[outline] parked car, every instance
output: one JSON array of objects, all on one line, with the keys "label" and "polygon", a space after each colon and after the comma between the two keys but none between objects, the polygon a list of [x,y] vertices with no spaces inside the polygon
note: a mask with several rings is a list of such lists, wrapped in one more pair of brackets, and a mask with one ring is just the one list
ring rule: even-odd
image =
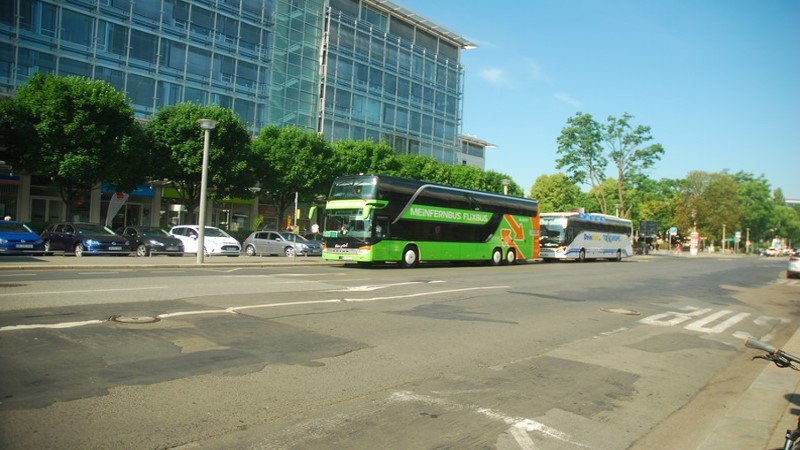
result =
[{"label": "parked car", "polygon": [[789,257],[787,271],[787,278],[800,278],[800,248],[795,248],[792,255]]},{"label": "parked car", "polygon": [[118,233],[127,239],[133,251],[135,251],[137,256],[148,256],[156,254],[166,254],[170,256],[182,256],[184,252],[184,243],[179,239],[170,235],[160,227],[129,226],[124,228],[119,229]]},{"label": "parked car", "polygon": [[113,255],[127,255],[131,253],[131,247],[127,240],[101,224],[85,222],[65,222],[51,224],[40,235],[44,243],[44,251],[49,254],[55,251],[61,251],[66,255],[71,253],[76,256],[108,254]]},{"label": "parked car", "polygon": [[3,220],[0,223],[0,255],[6,255],[13,254],[15,255],[41,253],[44,249],[43,239],[37,234],[23,222]]},{"label": "parked car", "polygon": [[246,254],[250,256],[267,254],[272,255],[276,255],[283,254],[290,257],[298,255],[308,255],[321,256],[322,252],[322,244],[317,241],[310,241],[303,237],[290,232],[270,231],[255,231],[248,236],[243,242]]},{"label": "parked car", "polygon": [[[238,241],[223,230],[219,228],[210,226],[205,226],[204,230],[204,253],[209,256],[214,255],[224,255],[232,257],[239,257],[241,250],[241,246]],[[185,253],[198,253],[198,245],[197,241],[200,229],[198,225],[179,225],[171,228],[169,234],[183,242]]]}]

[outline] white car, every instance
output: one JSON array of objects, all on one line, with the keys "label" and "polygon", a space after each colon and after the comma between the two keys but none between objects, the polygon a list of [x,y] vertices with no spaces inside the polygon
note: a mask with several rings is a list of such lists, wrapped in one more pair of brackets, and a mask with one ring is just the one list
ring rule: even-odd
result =
[{"label": "white car", "polygon": [[789,257],[788,265],[787,270],[787,278],[800,278],[800,248],[794,248]]},{"label": "white car", "polygon": [[[205,255],[225,255],[233,257],[239,257],[241,250],[241,246],[239,242],[224,231],[216,227],[205,226],[204,241]],[[184,253],[197,253],[198,249],[198,243],[199,225],[179,225],[172,227],[169,234],[184,242]]]}]

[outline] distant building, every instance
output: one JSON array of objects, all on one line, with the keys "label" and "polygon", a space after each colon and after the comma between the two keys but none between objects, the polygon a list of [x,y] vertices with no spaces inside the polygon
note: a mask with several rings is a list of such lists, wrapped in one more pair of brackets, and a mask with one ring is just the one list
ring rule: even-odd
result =
[{"label": "distant building", "polygon": [[[464,70],[460,63],[460,51],[475,46],[464,38],[392,2],[382,0],[170,0],[4,0],[0,6],[0,95],[11,95],[36,72],[83,76],[104,80],[129,97],[138,119],[148,119],[160,108],[185,101],[219,105],[233,110],[247,123],[254,134],[267,125],[294,125],[319,132],[331,142],[342,139],[385,141],[401,154],[421,154],[449,164],[485,165],[484,150],[489,144],[474,137],[461,137]],[[0,167],[0,215],[5,211],[23,220],[41,223],[64,219],[65,207],[47,178],[12,173],[13,169]],[[152,185],[134,192],[114,221],[118,224],[142,223],[167,225],[182,222],[184,213],[167,186]],[[255,215],[271,216],[265,205],[231,204],[210,207],[210,222],[235,228],[250,226]],[[113,192],[100,191],[76,210],[77,218],[100,222]]]}]

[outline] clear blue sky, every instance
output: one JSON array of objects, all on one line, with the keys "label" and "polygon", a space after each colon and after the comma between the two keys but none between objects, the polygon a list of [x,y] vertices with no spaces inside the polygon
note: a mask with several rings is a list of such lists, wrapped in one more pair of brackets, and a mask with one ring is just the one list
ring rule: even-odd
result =
[{"label": "clear blue sky", "polygon": [[666,148],[664,156],[648,174],[653,178],[684,178],[692,170],[735,173],[741,171],[764,176],[773,189],[780,187],[787,198],[800,198],[800,0],[610,0],[606,1],[588,0],[393,0],[398,4],[477,44],[478,48],[462,52],[462,63],[466,68],[463,132],[498,145],[487,150],[486,168],[505,173],[528,192],[538,175],[556,173],[556,141],[568,118],[578,112],[588,113],[604,124],[608,115],[619,117],[626,112],[634,116],[633,125],[650,125],[654,141]]}]

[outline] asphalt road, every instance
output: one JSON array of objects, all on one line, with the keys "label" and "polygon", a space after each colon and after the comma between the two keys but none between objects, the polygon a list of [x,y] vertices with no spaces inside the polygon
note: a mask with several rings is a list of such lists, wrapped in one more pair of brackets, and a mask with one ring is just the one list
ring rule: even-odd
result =
[{"label": "asphalt road", "polygon": [[[363,449],[554,449],[699,448],[763,369],[740,344],[745,334],[784,343],[797,329],[796,303],[800,285],[780,277],[785,261],[757,258],[709,258],[637,257],[620,263],[526,264],[510,267],[432,266],[411,270],[321,264],[318,259],[302,264],[278,258],[253,264],[241,257],[199,267],[163,259],[145,265],[122,258],[88,261],[66,258],[71,268],[53,269],[51,264],[0,271],[0,449],[56,448]],[[775,430],[739,430],[742,435],[717,448],[767,448]],[[783,413],[770,405],[773,427]]]}]

